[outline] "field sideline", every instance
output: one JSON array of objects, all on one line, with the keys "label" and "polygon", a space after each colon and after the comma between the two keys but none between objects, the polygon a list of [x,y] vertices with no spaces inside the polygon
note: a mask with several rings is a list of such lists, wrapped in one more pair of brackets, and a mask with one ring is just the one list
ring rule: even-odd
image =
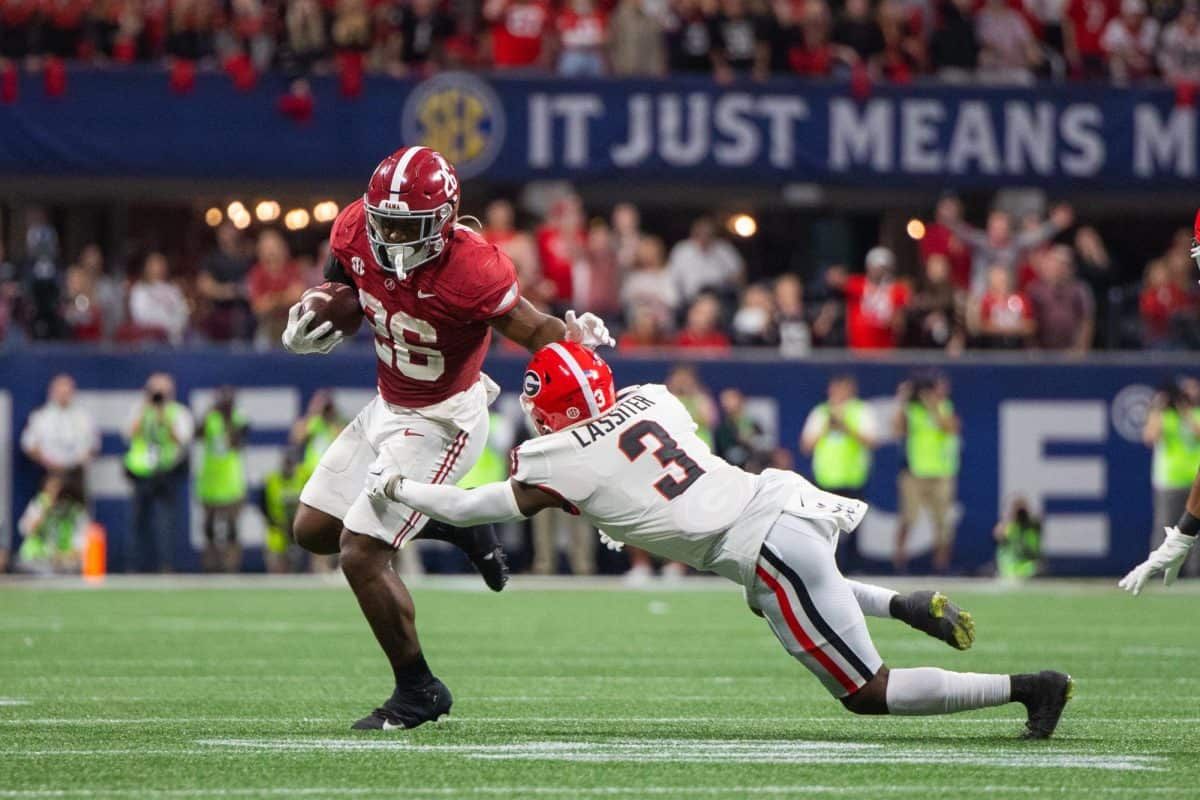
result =
[{"label": "field sideline", "polygon": [[389,694],[389,674],[350,593],[336,581],[183,580],[183,588],[161,588],[161,581],[112,581],[106,589],[81,591],[46,584],[0,583],[0,798],[398,797],[403,798],[710,798],[779,797],[952,798],[1001,797],[1200,797],[1200,597],[1193,585],[1130,599],[1109,583],[1040,583],[1019,592],[967,581],[943,584],[978,619],[978,643],[964,655],[890,620],[870,621],[880,652],[892,666],[936,665],[962,670],[1010,672],[1052,667],[1072,672],[1079,685],[1055,740],[1017,742],[1023,710],[1016,706],[938,719],[852,717],[785,653],[732,586],[696,580],[679,589],[615,590],[611,583],[522,581],[499,597],[475,590],[472,580],[418,582],[414,590],[427,658],[457,698],[450,721],[400,734],[351,734],[347,726]]}]

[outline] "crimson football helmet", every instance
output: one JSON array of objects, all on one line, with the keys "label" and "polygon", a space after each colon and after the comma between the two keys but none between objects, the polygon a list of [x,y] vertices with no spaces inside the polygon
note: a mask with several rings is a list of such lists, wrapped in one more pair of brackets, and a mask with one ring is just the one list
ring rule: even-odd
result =
[{"label": "crimson football helmet", "polygon": [[367,234],[375,259],[385,271],[398,273],[402,279],[415,268],[439,256],[451,238],[460,200],[460,186],[454,167],[438,152],[423,146],[404,147],[385,158],[375,169],[364,197]]},{"label": "crimson football helmet", "polygon": [[594,351],[577,343],[564,341],[547,345],[535,353],[528,365],[524,377],[521,398],[522,407],[539,435],[551,433],[599,416],[611,409],[615,401],[614,379],[610,368]]}]

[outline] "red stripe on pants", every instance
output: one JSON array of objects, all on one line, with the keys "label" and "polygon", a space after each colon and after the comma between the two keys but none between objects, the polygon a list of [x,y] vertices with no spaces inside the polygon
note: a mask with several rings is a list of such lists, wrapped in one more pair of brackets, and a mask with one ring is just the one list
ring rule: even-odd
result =
[{"label": "red stripe on pants", "polygon": [[[442,463],[430,483],[439,484],[448,476],[459,457],[465,448],[469,435],[465,432],[460,432],[452,444],[447,450]],[[421,513],[414,510],[392,542],[392,548],[398,547],[399,543],[415,524]]]},{"label": "red stripe on pants", "polygon": [[789,629],[805,651],[816,659],[838,682],[843,688],[852,693],[860,688],[826,653],[815,644],[802,628],[791,607],[789,599],[782,585],[761,566],[756,566],[756,575],[773,591]]}]

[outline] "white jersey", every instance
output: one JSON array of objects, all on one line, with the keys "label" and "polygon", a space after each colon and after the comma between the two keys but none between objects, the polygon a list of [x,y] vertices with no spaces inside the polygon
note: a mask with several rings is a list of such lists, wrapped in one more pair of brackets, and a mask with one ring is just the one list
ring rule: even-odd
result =
[{"label": "white jersey", "polygon": [[568,511],[581,514],[609,537],[703,570],[709,570],[749,587],[754,584],[756,564],[764,538],[781,513],[834,521],[840,531],[853,531],[865,512],[866,504],[823,492],[795,473],[773,469],[753,476],[716,456],[696,434],[697,426],[682,403],[662,385],[644,385],[624,390],[614,408],[597,418],[524,443],[513,451],[512,479],[561,496]]}]

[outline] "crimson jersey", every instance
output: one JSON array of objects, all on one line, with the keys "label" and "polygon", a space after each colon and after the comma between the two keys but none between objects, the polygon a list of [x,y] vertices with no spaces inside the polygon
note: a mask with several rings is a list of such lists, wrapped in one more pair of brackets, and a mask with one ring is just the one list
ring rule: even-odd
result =
[{"label": "crimson jersey", "polygon": [[412,271],[406,279],[382,270],[373,256],[367,236],[362,199],[347,206],[335,220],[330,238],[330,251],[345,276],[357,290],[362,311],[374,329],[378,388],[385,401],[408,408],[420,408],[440,402],[476,384],[490,343],[491,329],[488,321],[513,309],[520,297],[514,265],[504,253],[471,230],[457,225],[442,256]]}]

